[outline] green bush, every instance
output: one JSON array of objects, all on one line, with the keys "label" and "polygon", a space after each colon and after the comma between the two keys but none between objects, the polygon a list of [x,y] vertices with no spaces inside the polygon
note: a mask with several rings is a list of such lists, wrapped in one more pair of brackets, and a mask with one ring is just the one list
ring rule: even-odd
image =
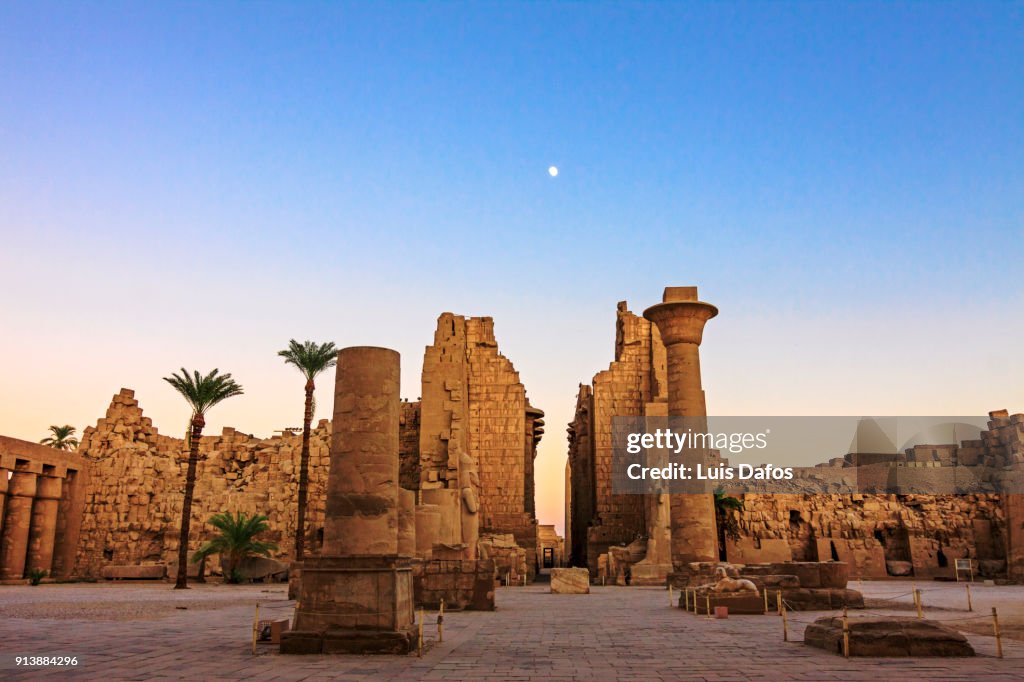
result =
[{"label": "green bush", "polygon": [[39,585],[44,578],[48,576],[48,571],[41,569],[36,568],[32,569],[28,572],[28,577],[30,581],[30,585],[35,586]]},{"label": "green bush", "polygon": [[221,513],[213,516],[208,522],[220,532],[193,554],[192,562],[196,563],[213,554],[219,554],[225,580],[230,583],[242,582],[238,568],[242,560],[250,556],[266,556],[278,548],[275,543],[256,540],[255,537],[269,528],[266,515],[257,514],[250,518],[245,514],[240,512],[233,515],[229,513]]}]

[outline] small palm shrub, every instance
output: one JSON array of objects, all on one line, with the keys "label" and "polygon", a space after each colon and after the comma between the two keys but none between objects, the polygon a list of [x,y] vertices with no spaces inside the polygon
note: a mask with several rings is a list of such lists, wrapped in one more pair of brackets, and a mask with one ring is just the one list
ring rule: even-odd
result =
[{"label": "small palm shrub", "polygon": [[223,574],[228,582],[235,584],[241,581],[239,566],[244,559],[251,556],[267,556],[278,547],[275,543],[257,540],[256,536],[268,529],[267,516],[258,513],[251,517],[240,511],[233,515],[228,511],[214,515],[207,522],[219,531],[218,535],[206,543],[193,554],[192,562],[196,563],[214,554],[220,554]]}]

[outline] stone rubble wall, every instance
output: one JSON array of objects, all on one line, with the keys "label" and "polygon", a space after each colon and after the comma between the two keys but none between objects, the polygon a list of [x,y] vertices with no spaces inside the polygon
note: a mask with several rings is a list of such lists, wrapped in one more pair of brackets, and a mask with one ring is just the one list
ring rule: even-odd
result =
[{"label": "stone rubble wall", "polygon": [[[75,571],[80,577],[99,576],[102,566],[144,563],[175,564],[187,454],[185,440],[160,434],[138,404],[133,391],[123,388],[113,399],[104,417],[83,432],[79,453],[91,463],[91,475],[85,505]],[[292,557],[295,524],[301,433],[290,433],[263,440],[226,427],[220,435],[204,435],[200,443],[200,456],[193,508],[191,546],[196,549],[211,533],[206,521],[214,514],[226,511],[268,515],[270,529],[262,538],[279,544],[273,558],[286,560]],[[329,421],[321,420],[312,431],[310,446],[310,481],[307,523],[309,548],[319,547],[323,517],[330,434]]]},{"label": "stone rubble wall", "polygon": [[[753,564],[756,560],[848,561],[853,575],[860,577],[886,577],[886,561],[912,561],[917,577],[952,577],[955,558],[969,558],[986,562],[989,570],[1005,567],[1006,548],[1004,539],[1005,515],[999,496],[992,495],[938,496],[916,495],[747,495],[741,496],[746,507],[739,519],[741,538],[740,543],[730,544],[730,560]],[[943,566],[938,558],[940,550],[945,558]],[[733,547],[740,549],[740,556],[733,555]]]}]

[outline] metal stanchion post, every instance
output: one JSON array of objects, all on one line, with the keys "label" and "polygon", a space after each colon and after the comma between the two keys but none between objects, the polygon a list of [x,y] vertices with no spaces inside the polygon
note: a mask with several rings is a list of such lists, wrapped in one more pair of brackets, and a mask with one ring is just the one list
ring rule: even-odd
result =
[{"label": "metal stanchion post", "polygon": [[973,611],[971,592],[969,583],[965,585],[967,598],[968,611]]}]

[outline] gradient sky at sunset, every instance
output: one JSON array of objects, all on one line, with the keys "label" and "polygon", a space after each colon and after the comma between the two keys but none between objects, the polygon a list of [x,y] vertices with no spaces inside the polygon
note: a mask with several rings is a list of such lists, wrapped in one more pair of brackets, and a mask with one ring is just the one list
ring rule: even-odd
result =
[{"label": "gradient sky at sunset", "polygon": [[[635,313],[659,300],[664,285],[693,285],[722,311],[707,327],[702,359],[710,412],[721,414],[979,414],[998,407],[1024,412],[1024,260],[1024,6],[1020,3],[529,3],[8,3],[0,9],[0,433],[37,441],[50,423],[93,424],[120,386],[131,387],[162,433],[181,434],[188,408],[161,379],[181,366],[231,371],[247,391],[209,413],[210,431],[229,424],[261,436],[301,422],[303,380],[274,355],[292,337],[394,347],[403,354],[403,395],[417,398],[422,355],[441,311],[493,316],[501,350],[516,364],[532,402],[548,413],[538,466],[538,516],[561,527],[565,436],[577,387],[613,360],[615,302],[627,299]],[[328,416],[332,403],[322,389],[318,417]]]}]

